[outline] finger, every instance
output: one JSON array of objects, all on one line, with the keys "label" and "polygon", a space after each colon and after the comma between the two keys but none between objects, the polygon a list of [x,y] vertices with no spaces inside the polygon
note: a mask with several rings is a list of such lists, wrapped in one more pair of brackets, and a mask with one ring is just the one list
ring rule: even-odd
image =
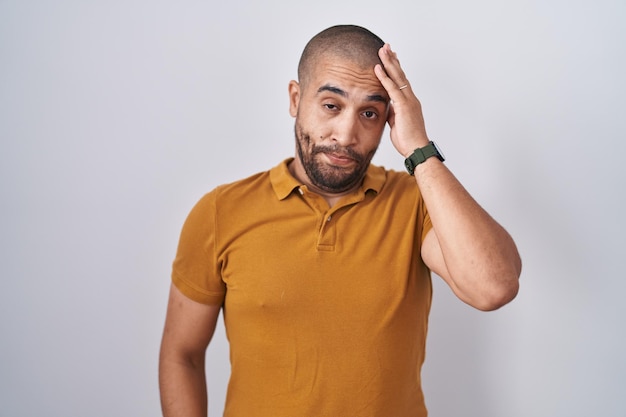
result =
[{"label": "finger", "polygon": [[391,50],[390,44],[385,44],[379,51],[379,56],[384,66],[385,71],[388,75],[390,79],[394,82],[398,89],[404,89],[409,87],[409,83],[397,57],[397,54]]},{"label": "finger", "polygon": [[383,67],[379,64],[377,64],[374,69],[376,75],[388,94],[392,105],[402,100],[407,100],[403,93],[406,89],[401,90],[397,84],[387,73]]},{"label": "finger", "polygon": [[396,82],[391,78],[380,64],[377,64],[374,69],[376,75],[389,96],[390,101],[388,122],[390,122],[390,126],[392,126],[395,119],[395,109],[398,105],[403,107],[411,96],[403,93],[409,90],[409,88],[400,89]]},{"label": "finger", "polygon": [[387,121],[392,128],[395,120],[394,100],[398,100],[397,99],[400,93],[396,85],[387,74],[381,65],[377,64],[374,68],[374,72],[385,89],[388,93],[390,98],[390,103]]},{"label": "finger", "polygon": [[398,87],[394,81],[390,77],[382,65],[376,63],[374,70],[376,75],[383,86],[390,96],[392,100],[396,97],[398,92],[399,92]]}]

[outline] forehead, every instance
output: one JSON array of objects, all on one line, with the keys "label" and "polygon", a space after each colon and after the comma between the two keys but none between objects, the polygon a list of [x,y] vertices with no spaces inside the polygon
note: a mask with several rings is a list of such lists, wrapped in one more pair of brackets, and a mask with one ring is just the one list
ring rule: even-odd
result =
[{"label": "forehead", "polygon": [[388,94],[378,79],[374,72],[374,63],[368,65],[334,56],[329,57],[323,57],[316,62],[310,73],[309,87],[312,93],[316,94],[321,89],[325,91],[323,87],[328,86],[335,87],[351,95],[360,96],[379,96],[386,100],[389,100]]}]

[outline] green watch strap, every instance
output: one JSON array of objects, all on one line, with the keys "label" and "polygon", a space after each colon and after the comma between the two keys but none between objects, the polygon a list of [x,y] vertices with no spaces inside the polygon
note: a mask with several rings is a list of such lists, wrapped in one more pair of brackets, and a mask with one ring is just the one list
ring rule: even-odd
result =
[{"label": "green watch strap", "polygon": [[435,156],[441,161],[443,162],[445,159],[443,155],[437,146],[432,140],[424,147],[415,149],[415,150],[409,157],[405,159],[405,166],[410,175],[414,175],[414,171],[417,166],[425,161],[429,158]]}]

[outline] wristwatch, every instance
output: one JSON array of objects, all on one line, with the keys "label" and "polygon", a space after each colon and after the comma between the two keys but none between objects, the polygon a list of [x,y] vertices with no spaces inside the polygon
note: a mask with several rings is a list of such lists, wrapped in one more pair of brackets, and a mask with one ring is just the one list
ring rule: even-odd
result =
[{"label": "wristwatch", "polygon": [[415,149],[415,150],[409,157],[405,159],[405,166],[407,170],[410,175],[414,175],[414,171],[417,166],[425,161],[429,158],[435,156],[441,161],[445,161],[444,155],[436,144],[432,140],[424,147]]}]

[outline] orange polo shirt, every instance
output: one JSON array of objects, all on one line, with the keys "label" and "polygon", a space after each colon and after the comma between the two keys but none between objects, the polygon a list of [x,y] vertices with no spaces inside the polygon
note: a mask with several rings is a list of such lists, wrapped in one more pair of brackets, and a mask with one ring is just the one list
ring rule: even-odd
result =
[{"label": "orange polo shirt", "polygon": [[234,183],[218,187],[203,197],[191,211],[183,228],[172,275],[173,283],[189,298],[205,304],[223,304],[226,331],[230,346],[231,374],[224,413],[225,417],[353,417],[423,417],[427,415],[421,388],[420,370],[424,360],[428,317],[432,292],[430,273],[420,257],[421,242],[432,226],[423,200],[413,177],[371,165],[360,188],[330,209],[323,198],[311,192],[290,175],[286,160],[273,169]]}]

